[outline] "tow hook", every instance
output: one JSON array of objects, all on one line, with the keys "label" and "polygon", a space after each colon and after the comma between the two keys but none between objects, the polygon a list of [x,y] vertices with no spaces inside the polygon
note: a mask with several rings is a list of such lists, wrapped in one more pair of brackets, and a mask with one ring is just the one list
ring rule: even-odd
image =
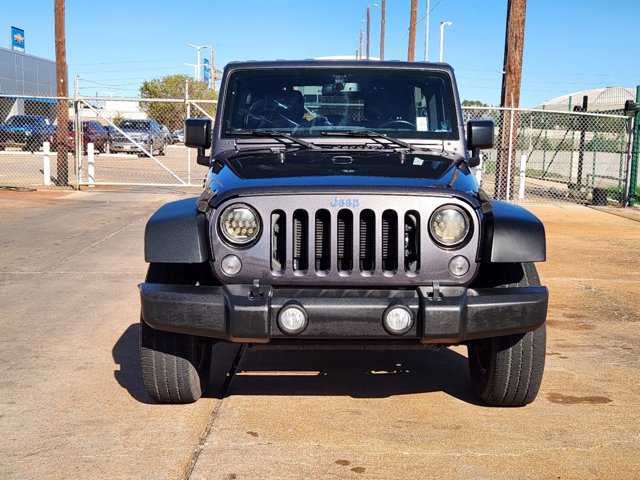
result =
[{"label": "tow hook", "polygon": [[432,293],[428,296],[428,300],[431,301],[442,301],[443,296],[441,292],[440,291],[440,286],[439,282],[433,282],[433,289]]},{"label": "tow hook", "polygon": [[249,297],[250,299],[259,298],[263,296],[263,292],[261,292],[260,287],[260,280],[258,279],[254,279],[249,293]]}]

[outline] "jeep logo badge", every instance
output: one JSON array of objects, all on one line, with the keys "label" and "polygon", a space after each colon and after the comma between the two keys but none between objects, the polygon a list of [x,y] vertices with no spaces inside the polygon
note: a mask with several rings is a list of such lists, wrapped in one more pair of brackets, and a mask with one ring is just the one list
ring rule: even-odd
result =
[{"label": "jeep logo badge", "polygon": [[330,202],[331,207],[335,208],[338,207],[344,207],[349,208],[356,209],[360,207],[360,202],[358,198],[348,199],[341,198],[335,197],[333,201]]}]

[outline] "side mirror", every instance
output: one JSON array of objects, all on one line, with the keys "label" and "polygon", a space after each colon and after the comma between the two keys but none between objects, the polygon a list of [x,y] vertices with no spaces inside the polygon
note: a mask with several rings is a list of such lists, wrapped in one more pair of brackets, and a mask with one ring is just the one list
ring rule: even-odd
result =
[{"label": "side mirror", "polygon": [[210,166],[210,160],[204,151],[211,147],[211,122],[209,119],[195,118],[185,119],[185,130],[184,128],[185,139],[184,143],[186,147],[197,148],[197,163],[204,166]]},{"label": "side mirror", "polygon": [[467,148],[472,151],[472,155],[468,162],[469,166],[472,167],[478,166],[480,161],[479,156],[480,150],[490,148],[493,146],[494,131],[494,123],[490,120],[471,120],[467,122]]}]

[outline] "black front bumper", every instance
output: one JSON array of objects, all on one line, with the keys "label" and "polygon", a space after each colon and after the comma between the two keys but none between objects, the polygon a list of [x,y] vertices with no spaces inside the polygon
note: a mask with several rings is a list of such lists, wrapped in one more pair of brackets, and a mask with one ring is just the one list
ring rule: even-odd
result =
[{"label": "black front bumper", "polygon": [[[458,287],[442,287],[434,293],[433,287],[421,287],[411,290],[290,289],[248,285],[206,286],[190,286],[143,283],[140,288],[143,319],[148,325],[156,329],[245,343],[265,343],[278,339],[292,339],[313,341],[336,340],[355,341],[412,340],[430,344],[454,344],[468,340],[521,333],[534,330],[545,322],[548,302],[547,287],[532,287],[477,289]],[[307,311],[308,325],[303,332],[295,336],[286,335],[279,328],[276,320],[281,307],[293,301]],[[412,328],[402,335],[390,335],[382,325],[383,315],[389,306],[398,304],[406,307],[412,312],[414,320]]]}]

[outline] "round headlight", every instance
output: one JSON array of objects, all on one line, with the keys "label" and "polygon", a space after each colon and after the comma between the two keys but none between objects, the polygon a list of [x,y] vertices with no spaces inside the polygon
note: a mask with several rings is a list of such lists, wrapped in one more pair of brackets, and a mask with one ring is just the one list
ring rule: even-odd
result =
[{"label": "round headlight", "polygon": [[219,224],[220,230],[224,238],[232,244],[241,245],[246,245],[258,238],[261,226],[259,217],[255,211],[247,205],[243,204],[235,204],[226,208],[219,217]]},{"label": "round headlight", "polygon": [[463,242],[467,237],[470,231],[470,220],[468,215],[462,208],[452,205],[446,205],[437,209],[432,215],[429,222],[429,230],[432,237],[439,244],[446,247],[453,247]]}]

